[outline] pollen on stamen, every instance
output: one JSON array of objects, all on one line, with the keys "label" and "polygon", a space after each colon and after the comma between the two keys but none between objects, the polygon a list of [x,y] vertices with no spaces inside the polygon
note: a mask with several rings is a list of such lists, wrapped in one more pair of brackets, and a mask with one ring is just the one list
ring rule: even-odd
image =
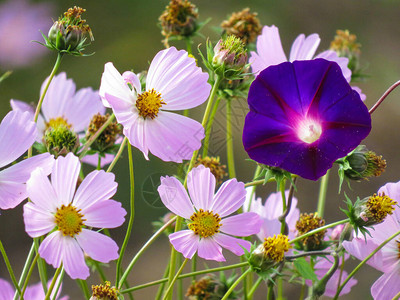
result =
[{"label": "pollen on stamen", "polygon": [[159,110],[162,105],[166,105],[161,96],[161,93],[156,92],[154,89],[149,90],[151,91],[146,91],[141,94],[138,95],[136,102],[136,107],[139,111],[139,115],[145,118],[149,117],[153,120],[158,114]]},{"label": "pollen on stamen", "polygon": [[192,222],[188,224],[188,228],[193,231],[196,235],[200,235],[200,237],[205,238],[213,235],[219,232],[220,224],[221,219],[217,213],[214,214],[212,211],[205,211],[201,209],[192,215],[190,219]]},{"label": "pollen on stamen", "polygon": [[68,123],[68,122],[65,118],[61,117],[56,117],[58,118],[53,118],[48,121],[50,122],[46,122],[46,129],[51,128],[56,129],[60,127],[61,126],[68,128],[66,129],[71,129],[72,125]]},{"label": "pollen on stamen", "polygon": [[272,237],[265,238],[265,240],[263,244],[264,250],[264,255],[270,259],[276,262],[278,262],[282,261],[284,257],[284,253],[288,251],[291,247],[288,236],[280,234],[279,234]]},{"label": "pollen on stamen", "polygon": [[68,235],[72,237],[75,235],[80,233],[84,224],[83,222],[87,220],[83,218],[85,216],[79,212],[82,210],[80,210],[70,204],[67,206],[63,205],[57,209],[55,216],[55,221],[59,231],[61,231],[64,236]]}]

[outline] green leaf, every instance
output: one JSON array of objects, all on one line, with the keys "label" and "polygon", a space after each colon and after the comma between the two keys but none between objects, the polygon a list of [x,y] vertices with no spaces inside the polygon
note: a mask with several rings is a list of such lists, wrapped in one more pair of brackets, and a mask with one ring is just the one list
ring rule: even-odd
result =
[{"label": "green leaf", "polygon": [[318,279],[313,269],[310,264],[306,260],[304,257],[300,257],[302,258],[299,258],[294,261],[294,265],[297,270],[304,279],[308,279],[314,281],[318,281]]}]

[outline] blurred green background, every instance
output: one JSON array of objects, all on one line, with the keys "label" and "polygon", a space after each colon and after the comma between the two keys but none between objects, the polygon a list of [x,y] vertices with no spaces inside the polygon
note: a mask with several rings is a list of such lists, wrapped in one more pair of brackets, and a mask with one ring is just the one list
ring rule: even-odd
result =
[{"label": "blurred green background", "polygon": [[[279,27],[283,47],[288,56],[292,42],[299,33],[318,33],[322,39],[317,53],[327,49],[337,29],[348,29],[357,36],[362,46],[361,62],[370,76],[367,81],[357,84],[367,96],[366,104],[370,108],[386,89],[400,78],[400,28],[399,23],[400,1],[332,0],[267,1],[263,0],[228,1],[194,0],[199,10],[200,21],[212,17],[210,23],[200,32],[215,42],[219,37],[212,27],[217,26],[233,12],[248,7],[257,13],[262,25],[275,25]],[[85,18],[92,28],[95,40],[87,49],[87,53],[96,52],[92,57],[64,57],[59,71],[66,71],[69,78],[73,78],[78,88],[90,86],[98,89],[105,62],[112,61],[120,72],[132,69],[137,72],[147,69],[150,61],[163,46],[157,19],[169,1],[103,0],[68,1],[54,0],[50,3],[42,1],[32,1],[52,6],[53,12],[48,21],[51,27],[51,18],[56,19],[68,8],[76,5],[88,9]],[[357,195],[365,197],[375,192],[388,181],[396,182],[400,180],[398,168],[400,164],[399,145],[400,112],[399,91],[395,91],[373,115],[373,129],[365,144],[386,159],[388,164],[386,172],[379,178],[352,184],[353,190],[343,188],[353,200]],[[152,234],[152,222],[167,212],[156,200],[153,204],[151,193],[155,191],[157,179],[162,175],[172,174],[176,169],[175,165],[165,163],[152,156],[148,162],[138,150],[134,148],[135,172],[135,219],[134,228],[125,258],[126,263]],[[49,74],[56,57],[55,52],[47,51],[43,57],[32,62],[31,66],[15,69],[10,77],[0,85],[0,115],[1,119],[10,109],[9,100],[13,98],[31,102],[37,102],[41,83]],[[18,276],[31,243],[24,230],[22,215],[22,205],[15,209],[1,212],[0,221],[0,238],[9,254]],[[129,279],[131,286],[161,278],[169,253],[169,245],[166,237],[162,237],[150,249],[137,264]],[[250,181],[254,171],[254,165],[246,160],[247,156],[241,143],[241,131],[247,107],[245,100],[233,104],[235,111],[234,141],[235,145],[235,155],[239,180]],[[318,183],[300,179],[297,184],[300,211],[305,212],[315,212],[318,190]],[[327,223],[344,218],[338,207],[343,205],[343,194],[337,195],[337,181],[335,166],[331,176],[325,217]],[[115,199],[121,201],[128,211],[129,191],[128,161],[125,153],[115,169],[116,176],[119,186]],[[360,282],[345,299],[353,299],[357,296],[368,300],[370,286],[381,274],[367,266],[356,277]],[[220,109],[212,139],[211,152],[220,154],[222,163],[226,163],[224,142],[224,110]],[[74,299],[82,299],[77,285],[65,276],[64,293]],[[135,293],[135,299],[153,299],[156,289],[150,288]],[[122,234],[126,227],[122,225],[120,229],[112,230],[112,234],[121,246],[123,238]],[[271,186],[257,190],[257,195],[265,199],[275,188]],[[297,299],[298,288],[288,285],[288,299]],[[3,260],[0,264],[0,277],[9,279]],[[266,287],[261,287],[255,299],[265,299]],[[190,114],[200,121],[204,106]],[[195,45],[202,43],[200,48],[204,51],[204,38],[195,39]],[[101,281],[95,276],[91,276],[87,282],[96,284]],[[113,267],[106,270],[112,282],[114,277]],[[185,48],[184,43],[170,42],[179,48]],[[7,43],[7,37],[3,38],[0,31],[0,43]],[[9,69],[0,64],[0,73]],[[36,273],[32,282],[38,281]],[[231,262],[236,262],[238,258],[232,258]],[[210,268],[214,263],[206,263]],[[36,27],[33,19],[31,26]]]}]

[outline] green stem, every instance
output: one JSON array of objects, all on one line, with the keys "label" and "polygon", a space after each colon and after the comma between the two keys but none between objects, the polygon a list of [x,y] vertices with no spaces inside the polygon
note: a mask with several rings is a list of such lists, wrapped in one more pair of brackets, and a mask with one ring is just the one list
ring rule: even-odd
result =
[{"label": "green stem", "polygon": [[[62,53],[58,53],[56,61],[53,68],[51,72],[48,80],[41,96],[38,102],[34,116],[34,122],[37,122],[38,118],[42,105],[43,101],[48,89],[50,84],[58,69],[61,63],[62,55]],[[31,157],[32,155],[32,148],[31,146],[28,150],[28,157]]]},{"label": "green stem", "polygon": [[283,281],[282,277],[280,277],[276,280],[278,281],[277,286],[277,300],[284,300],[283,293]]},{"label": "green stem", "polygon": [[101,158],[102,158],[100,154],[98,154],[98,159],[97,168],[95,169],[100,170],[101,170]]},{"label": "green stem", "polygon": [[[178,300],[183,300],[183,285],[182,280],[177,280],[177,291],[178,295],[177,296]],[[181,255],[177,257],[177,263],[178,265],[182,264],[182,257]]]},{"label": "green stem", "polygon": [[[130,217],[129,221],[128,226],[123,244],[121,248],[119,257],[117,261],[116,268],[116,285],[119,290],[122,286],[122,283],[118,282],[120,281],[120,271],[122,259],[129,240],[131,233],[133,225],[134,217],[135,213],[134,204],[134,172],[133,165],[132,146],[128,145],[129,166],[130,178]],[[124,281],[126,279],[127,275],[124,277]]]},{"label": "green stem", "polygon": [[14,286],[17,291],[20,296],[21,294],[21,290],[19,286],[13,271],[7,255],[2,243],[0,239],[0,252],[1,252],[5,263],[8,271],[9,273]]},{"label": "green stem", "polygon": [[249,291],[247,295],[248,300],[249,299],[253,299],[252,298],[255,292],[263,280],[262,277],[259,277],[252,287]]},{"label": "green stem", "polygon": [[229,177],[232,178],[236,178],[235,166],[234,155],[233,139],[232,128],[231,117],[232,119],[232,113],[231,100],[227,98],[226,103],[226,139],[227,157],[227,161]]},{"label": "green stem", "polygon": [[122,154],[126,144],[127,144],[128,140],[127,137],[125,137],[122,142],[118,151],[112,162],[108,168],[106,172],[111,172],[117,162]]},{"label": "green stem", "polygon": [[92,261],[96,269],[99,274],[100,280],[103,282],[105,282],[107,279],[105,275],[104,271],[98,261],[94,260]]},{"label": "green stem", "polygon": [[[27,280],[27,275],[30,270],[31,267],[32,269],[32,266],[30,267],[32,260],[35,256],[35,249],[34,244],[33,242],[31,248],[29,252],[22,271],[18,284],[18,286],[22,286],[25,280],[25,282],[24,286],[27,285],[28,280],[29,282],[30,274]],[[17,300],[18,294],[16,293],[15,292],[13,300]],[[36,257],[38,257],[38,254],[36,254]]]},{"label": "green stem", "polygon": [[[228,270],[237,268],[241,268],[243,266],[248,266],[248,262],[243,262],[245,263],[241,263],[233,265],[228,266],[220,267],[193,272],[188,273],[178,276],[178,279],[181,279],[195,276],[210,273]],[[119,292],[123,294],[141,289],[152,286],[164,283],[168,281],[168,278],[164,278],[159,280],[158,280],[144,284],[129,288],[130,289],[123,290]]]},{"label": "green stem", "polygon": [[226,300],[236,287],[247,275],[247,274],[251,272],[251,268],[248,268],[231,286],[225,294],[221,300]]},{"label": "green stem", "polygon": [[[192,258],[192,265],[191,270],[192,274],[194,272],[196,272],[197,268],[197,255],[196,252]],[[192,283],[195,283],[196,279],[196,278],[195,274],[192,279]]]},{"label": "green stem", "polygon": [[350,221],[350,219],[343,219],[345,220],[338,221],[321,227],[308,232],[289,241],[291,244],[301,240],[307,237],[324,230],[329,228],[334,227],[341,224],[344,224]]},{"label": "green stem", "polygon": [[319,217],[323,218],[325,206],[327,191],[328,187],[329,175],[330,170],[328,170],[326,174],[322,177],[320,184],[320,187],[318,199],[318,203],[317,212]]},{"label": "green stem", "polygon": [[37,253],[32,263],[30,268],[29,269],[26,279],[24,283],[21,295],[21,298],[22,300],[25,293],[29,281],[33,271],[36,263],[39,257],[39,253]]},{"label": "green stem", "polygon": [[54,287],[58,277],[60,273],[62,268],[63,268],[62,264],[57,268],[55,273],[48,290],[45,297],[45,300],[49,300]]},{"label": "green stem", "polygon": [[[285,188],[285,184],[286,182],[284,178],[280,183],[280,189],[282,201],[282,205],[283,211],[282,209],[282,214],[284,214],[286,210],[286,201]],[[282,218],[281,223],[281,228],[280,233],[283,234],[284,234],[286,227],[286,218]]]},{"label": "green stem", "polygon": [[[47,293],[47,278],[46,274],[47,274],[46,270],[46,266],[43,259],[40,257],[39,257],[37,262],[38,268],[39,276],[41,280],[44,292]],[[34,238],[34,244],[36,253],[38,253],[39,245],[39,238]]]},{"label": "green stem", "polygon": [[86,299],[89,299],[91,297],[91,293],[87,284],[86,280],[78,279],[76,281],[79,286],[83,292]]},{"label": "green stem", "polygon": [[165,300],[171,297],[172,297],[173,292],[173,287],[180,274],[182,273],[184,267],[188,261],[188,258],[186,258],[177,272],[167,289],[165,293],[165,295],[163,299]]},{"label": "green stem", "polygon": [[56,288],[54,291],[53,295],[52,300],[56,300],[58,298],[57,296],[61,287],[63,279],[65,273],[64,268],[62,268],[59,280],[58,280]]},{"label": "green stem", "polygon": [[203,151],[202,156],[203,158],[207,156],[208,154],[209,144],[211,133],[211,131],[213,123],[216,113],[218,109],[219,104],[221,100],[221,98],[217,98],[217,99],[214,104],[205,130],[205,136],[203,144]]},{"label": "green stem", "polygon": [[108,119],[97,131],[94,135],[89,138],[82,149],[79,155],[79,158],[82,159],[86,154],[89,148],[98,137],[113,121],[115,117],[115,116],[113,113]]},{"label": "green stem", "polygon": [[362,261],[361,261],[359,265],[354,268],[353,270],[345,280],[337,291],[335,295],[334,299],[337,299],[340,293],[344,287],[349,281],[360,269],[365,263],[367,263],[370,258],[374,255],[382,248],[393,239],[400,234],[400,231],[399,231],[392,235],[382,243],[373,251]]},{"label": "green stem", "polygon": [[[165,281],[161,283],[159,287],[156,295],[155,300],[160,300],[163,294],[164,289],[165,285],[165,284],[167,281],[166,279]],[[167,278],[167,277],[169,273],[169,264],[167,264],[166,269],[165,269],[163,277],[166,278]]]},{"label": "green stem", "polygon": [[400,292],[396,294],[392,299],[393,300],[398,300],[400,297]]},{"label": "green stem", "polygon": [[185,38],[185,39],[187,51],[189,55],[192,54],[192,41],[190,37],[189,37]]},{"label": "green stem", "polygon": [[267,300],[275,300],[274,287],[274,285],[270,283],[268,286],[267,296]]},{"label": "green stem", "polygon": [[176,215],[175,217],[171,219],[166,223],[155,233],[153,235],[137,253],[132,260],[125,271],[120,280],[118,289],[120,289],[127,278],[127,277],[135,264],[148,247],[177,219]]}]

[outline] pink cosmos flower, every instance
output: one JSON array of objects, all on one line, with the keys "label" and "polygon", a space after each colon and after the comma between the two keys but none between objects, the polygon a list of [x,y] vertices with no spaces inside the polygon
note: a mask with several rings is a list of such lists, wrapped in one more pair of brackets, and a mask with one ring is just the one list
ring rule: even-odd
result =
[{"label": "pink cosmos flower", "polygon": [[230,235],[245,237],[259,232],[262,222],[256,213],[249,212],[227,217],[241,207],[245,201],[246,193],[243,183],[233,179],[224,182],[214,196],[214,192],[216,183],[215,178],[208,168],[201,165],[189,171],[187,184],[189,195],[180,181],[173,177],[161,177],[161,184],[158,189],[162,202],[173,213],[187,219],[189,230],[183,230],[169,235],[170,242],[178,252],[182,253],[185,258],[191,259],[197,250],[198,256],[208,260],[225,261],[221,246],[240,256],[244,254],[243,248],[250,250],[251,245],[249,241],[236,238]]},{"label": "pink cosmos flower", "polygon": [[[60,123],[69,126],[71,130],[82,136],[85,130],[87,129],[92,118],[96,113],[104,114],[106,110],[101,101],[98,92],[89,87],[76,91],[76,86],[72,79],[67,79],[66,73],[63,72],[55,76],[50,84],[42,105],[42,113],[39,117],[37,122],[39,131],[36,141],[41,142],[46,129],[50,125],[56,125]],[[33,120],[34,112],[34,108],[30,105],[21,101],[12,99],[10,102],[13,110],[26,111],[30,113]],[[97,154],[83,158],[84,162],[97,166],[98,155]],[[102,165],[106,165],[112,161],[114,156],[109,154],[102,158]],[[48,79],[42,83],[40,94],[42,94]]]},{"label": "pink cosmos flower", "polygon": [[157,53],[150,65],[146,81],[146,90],[142,91],[140,81],[136,74],[126,71],[122,76],[110,62],[106,64],[102,77],[100,89],[100,94],[106,106],[111,106],[119,123],[124,126],[123,132],[133,146],[137,147],[148,160],[148,151],[165,161],[173,161],[178,163],[191,158],[193,151],[199,149],[204,135],[204,130],[200,123],[179,114],[168,112],[193,108],[203,103],[208,97],[211,87],[207,82],[208,74],[203,72],[196,64],[194,58],[188,57],[188,52],[171,47]]},{"label": "pink cosmos flower", "polygon": [[[24,160],[0,171],[0,209],[8,209],[13,208],[27,198],[26,187],[25,183],[29,178],[32,171],[38,167],[42,168],[44,174],[48,175],[51,171],[54,161],[53,156],[48,153],[44,153]],[[11,111],[5,116],[0,125],[0,169],[13,162],[28,150],[28,149],[34,142],[37,132],[36,124],[31,119],[29,114],[20,112]]]},{"label": "pink cosmos flower", "polygon": [[114,228],[120,226],[124,221],[125,211],[119,202],[109,199],[115,194],[117,187],[114,174],[101,171],[94,171],[88,174],[76,190],[77,182],[81,166],[78,158],[70,153],[65,157],[59,157],[55,162],[51,176],[51,183],[40,167],[34,171],[27,183],[27,189],[28,195],[32,202],[25,204],[24,209],[24,220],[27,233],[32,237],[39,237],[49,233],[39,247],[39,253],[47,262],[57,268],[63,263],[66,272],[72,278],[86,279],[89,275],[89,269],[85,263],[84,252],[93,259],[105,263],[118,258],[118,246],[112,239],[96,231],[91,231],[89,227],[102,228]]},{"label": "pink cosmos flower", "polygon": [[[246,213],[248,211],[257,213],[263,221],[260,232],[257,235],[262,242],[265,238],[280,234],[281,228],[281,222],[277,219],[283,212],[283,206],[281,194],[279,192],[271,194],[266,200],[263,206],[261,198],[256,198],[254,193],[251,192],[252,188],[246,188],[247,192],[246,201],[244,202],[243,209]],[[293,239],[295,236],[295,226],[300,214],[300,210],[296,207],[298,200],[294,197],[293,197],[290,211],[286,218],[286,222],[289,229],[288,235],[289,239]],[[289,191],[285,191],[286,201],[287,201],[289,195]]]},{"label": "pink cosmos flower", "polygon": [[[27,300],[41,300],[45,299],[45,296],[41,282],[38,283],[27,287],[25,292],[24,295],[24,299]],[[14,295],[15,291],[13,286],[7,281],[0,278],[0,300],[10,300],[14,298]],[[60,298],[59,295],[61,292],[61,287],[57,296],[56,299],[61,300],[68,300],[69,298],[70,297],[66,296]],[[54,295],[55,290],[53,290],[51,297],[52,300]],[[47,283],[49,287],[51,283],[51,280]]]},{"label": "pink cosmos flower", "polygon": [[[400,249],[400,236],[394,238],[372,257],[367,263],[384,274],[371,286],[371,294],[375,300],[382,300],[391,299],[397,295],[400,291],[400,261],[399,257]],[[370,230],[371,237],[367,235],[366,241],[364,238],[355,238],[351,241],[344,241],[343,245],[347,252],[352,255],[361,260],[365,258],[381,244],[392,235],[400,230],[400,210],[397,206],[392,215],[388,215],[382,223],[374,226],[374,230]],[[396,183],[388,183],[379,189],[378,194],[383,192],[390,198],[398,202],[400,201],[400,181]]]}]

